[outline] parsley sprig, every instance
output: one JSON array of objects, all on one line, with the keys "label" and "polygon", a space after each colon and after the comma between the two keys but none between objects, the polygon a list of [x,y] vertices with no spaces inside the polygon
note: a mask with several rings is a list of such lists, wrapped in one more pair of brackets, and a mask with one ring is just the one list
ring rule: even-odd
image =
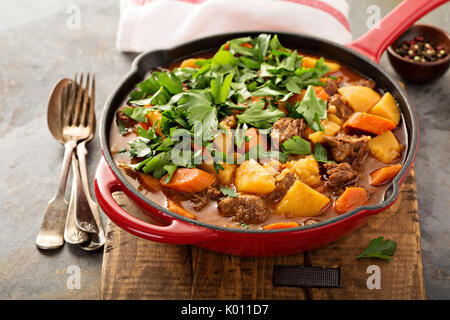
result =
[{"label": "parsley sprig", "polygon": [[[303,57],[295,50],[291,50],[283,47],[276,35],[261,34],[257,37],[244,37],[230,40],[227,47],[225,43],[210,59],[199,59],[195,62],[198,68],[176,68],[172,71],[158,70],[153,72],[129,95],[128,106],[123,109],[124,114],[140,123],[148,123],[147,113],[151,110],[161,111],[161,119],[158,124],[161,135],[156,134],[156,124],[147,130],[141,127],[137,129],[138,138],[129,142],[129,155],[141,161],[128,166],[158,178],[168,173],[168,180],[178,167],[193,167],[195,162],[190,161],[205,149],[212,155],[220,155],[221,151],[215,148],[213,141],[221,131],[219,123],[222,117],[237,113],[238,127],[236,144],[240,147],[244,143],[246,130],[254,126],[260,130],[272,128],[273,123],[286,116],[278,107],[279,103],[285,103],[290,117],[303,118],[314,131],[324,130],[319,121],[326,118],[327,104],[316,96],[313,86],[323,85],[322,80],[330,70],[322,58],[318,59],[313,68],[303,67]],[[294,137],[282,144],[282,151],[278,153],[284,161],[291,154],[311,154],[311,144],[300,137]],[[193,155],[187,155],[192,145],[182,140],[183,136],[201,140],[198,151]],[[316,144],[313,155],[319,161],[327,162],[326,151],[320,144]],[[288,101],[295,94],[305,94],[301,102],[291,106]],[[268,151],[256,149],[259,158],[270,156]],[[223,169],[219,161],[213,165],[216,171]],[[118,123],[122,135],[127,133],[126,128]]]}]

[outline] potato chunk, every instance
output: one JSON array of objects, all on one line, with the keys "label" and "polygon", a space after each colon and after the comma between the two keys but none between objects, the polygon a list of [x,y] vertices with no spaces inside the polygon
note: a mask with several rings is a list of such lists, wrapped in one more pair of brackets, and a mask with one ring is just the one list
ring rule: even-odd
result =
[{"label": "potato chunk", "polygon": [[319,131],[309,134],[308,139],[315,144],[319,143],[323,143],[324,141],[324,133],[322,131]]},{"label": "potato chunk", "polygon": [[[317,58],[309,57],[304,57],[303,59],[302,66],[306,68],[314,68],[315,64],[316,63],[318,59]],[[338,71],[340,68],[340,64],[339,64],[335,62],[327,61],[326,60],[324,64],[328,66],[330,69],[329,73],[332,73]]]},{"label": "potato chunk", "polygon": [[327,117],[329,121],[335,122],[337,125],[342,126],[342,121],[339,117],[334,114],[330,113],[328,113]]},{"label": "potato chunk", "polygon": [[364,86],[348,86],[346,87],[342,87],[337,90],[348,102],[355,112],[366,112],[377,103],[380,99],[380,95],[372,89],[368,87]]},{"label": "potato chunk", "polygon": [[310,187],[301,181],[297,180],[278,204],[275,209],[275,214],[283,214],[287,217],[297,216],[306,217],[319,215],[321,211],[330,201],[330,199]]},{"label": "potato chunk", "polygon": [[221,183],[227,185],[228,185],[232,184],[233,180],[233,176],[236,168],[236,165],[232,164],[222,163],[224,170],[219,170],[218,176]]},{"label": "potato chunk", "polygon": [[386,118],[390,120],[396,124],[394,125],[398,125],[401,116],[400,115],[400,111],[398,106],[396,102],[392,96],[388,91],[386,94],[384,94],[380,101],[374,106],[369,110],[369,113],[381,116]]},{"label": "potato chunk", "polygon": [[391,163],[400,156],[402,151],[403,147],[398,141],[392,131],[388,131],[374,138],[369,141],[369,149],[372,155],[382,162],[387,163]]},{"label": "potato chunk", "polygon": [[314,157],[310,155],[302,159],[294,161],[290,161],[286,163],[286,167],[296,174],[299,179],[306,184],[310,186],[316,185],[316,184],[320,183],[319,165],[318,164]]},{"label": "potato chunk", "polygon": [[205,60],[203,59],[197,59],[189,58],[191,59],[186,59],[181,63],[180,68],[200,68],[200,66],[196,64],[196,61],[199,60]]},{"label": "potato chunk", "polygon": [[340,125],[332,121],[326,120],[324,120],[323,123],[322,123],[325,130],[325,135],[328,136],[334,136],[340,131],[341,127]]},{"label": "potato chunk", "polygon": [[241,192],[264,195],[272,192],[275,188],[275,180],[274,176],[260,165],[259,163],[252,159],[250,159],[241,164],[236,170],[235,180],[235,184],[238,191]]},{"label": "potato chunk", "polygon": [[322,124],[325,130],[325,132],[319,131],[309,134],[308,139],[312,142],[316,144],[317,143],[323,143],[324,141],[324,136],[335,136],[340,130],[341,128],[342,127],[333,121],[329,120],[324,120],[323,119]]}]

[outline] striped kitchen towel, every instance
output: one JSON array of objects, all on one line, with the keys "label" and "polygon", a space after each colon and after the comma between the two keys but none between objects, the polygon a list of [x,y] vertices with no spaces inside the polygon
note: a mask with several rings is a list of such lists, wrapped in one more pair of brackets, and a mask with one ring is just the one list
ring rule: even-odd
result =
[{"label": "striped kitchen towel", "polygon": [[121,0],[120,19],[117,37],[117,47],[119,51],[134,52],[169,48],[184,42],[212,35],[231,32],[259,30],[264,31],[280,31],[296,33],[303,33],[331,40],[342,44],[351,42],[352,38],[348,20],[348,3],[344,0]]}]

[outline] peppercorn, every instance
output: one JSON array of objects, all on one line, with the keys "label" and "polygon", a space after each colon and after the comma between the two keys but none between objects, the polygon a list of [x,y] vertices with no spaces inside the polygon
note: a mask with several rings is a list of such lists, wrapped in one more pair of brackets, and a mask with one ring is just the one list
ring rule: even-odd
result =
[{"label": "peppercorn", "polygon": [[416,36],[413,40],[409,40],[405,41],[398,47],[394,50],[402,57],[407,60],[411,60],[417,62],[431,62],[436,61],[443,58],[447,56],[448,54],[447,50],[441,45],[437,46],[430,42],[425,41],[424,37],[420,36]]}]

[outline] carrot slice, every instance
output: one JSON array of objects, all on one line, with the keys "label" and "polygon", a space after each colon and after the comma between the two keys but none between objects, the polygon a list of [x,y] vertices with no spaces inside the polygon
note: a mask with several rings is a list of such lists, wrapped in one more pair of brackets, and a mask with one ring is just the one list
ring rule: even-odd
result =
[{"label": "carrot slice", "polygon": [[286,101],[277,101],[277,106],[279,110],[283,112],[286,116],[289,114],[288,110],[286,106]]},{"label": "carrot slice", "polygon": [[366,192],[363,188],[359,187],[348,187],[344,192],[335,202],[335,211],[340,214],[348,212],[358,207],[364,205],[368,201],[368,197]]},{"label": "carrot slice", "polygon": [[347,127],[364,131],[374,134],[378,135],[382,134],[387,131],[393,130],[396,126],[395,123],[388,119],[378,116],[362,112],[356,112],[344,123],[343,128]]},{"label": "carrot slice", "polygon": [[257,129],[252,127],[253,128],[249,128],[245,133],[245,136],[250,138],[246,138],[245,145],[245,152],[247,152],[258,145],[264,150],[267,150],[267,141],[259,134]]},{"label": "carrot slice", "polygon": [[400,170],[401,170],[402,166],[401,164],[396,164],[398,165],[394,165],[381,168],[375,171],[370,174],[371,178],[371,183],[373,186],[377,186],[391,181],[396,177]]},{"label": "carrot slice", "polygon": [[[314,89],[316,96],[324,101],[326,101],[330,98],[329,97],[324,88],[320,86],[315,86]],[[300,102],[299,103],[303,100],[303,98],[306,92],[306,90],[302,90],[302,93],[300,94],[296,94],[292,95],[289,99],[290,104],[295,106],[296,102]]]},{"label": "carrot slice", "polygon": [[254,48],[254,46],[250,43],[247,42],[245,43],[240,44],[240,46],[250,48]]},{"label": "carrot slice", "polygon": [[263,226],[262,229],[265,230],[270,230],[283,229],[299,227],[299,224],[296,222],[278,222],[280,223],[275,223]]},{"label": "carrot slice", "polygon": [[174,201],[170,199],[167,199],[167,209],[175,213],[191,219],[195,219],[196,218],[195,215],[190,212]]},{"label": "carrot slice", "polygon": [[137,172],[137,175],[138,179],[144,187],[145,188],[150,191],[152,192],[156,192],[160,190],[161,188],[161,186],[159,180],[154,178],[154,177],[149,174],[141,173],[142,172]]},{"label": "carrot slice", "polygon": [[327,101],[329,98],[329,96],[326,92],[324,88],[325,87],[317,86],[313,88],[314,89],[316,96],[324,101]]},{"label": "carrot slice", "polygon": [[176,190],[190,193],[195,192],[199,192],[204,190],[210,186],[216,181],[216,177],[202,170],[195,168],[178,168],[174,173],[170,181],[166,184],[165,182],[167,175],[163,176],[160,180],[160,183],[164,186]]}]

